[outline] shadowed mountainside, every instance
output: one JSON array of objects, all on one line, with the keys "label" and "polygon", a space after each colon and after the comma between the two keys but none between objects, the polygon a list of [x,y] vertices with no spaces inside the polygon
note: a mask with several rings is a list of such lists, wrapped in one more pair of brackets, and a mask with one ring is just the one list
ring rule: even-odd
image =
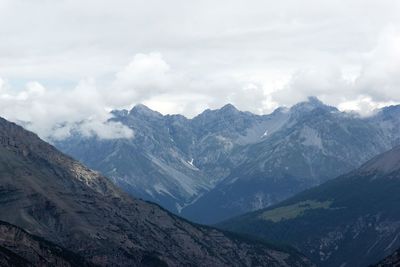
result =
[{"label": "shadowed mountainside", "polygon": [[322,185],[299,194],[275,206],[238,217],[219,224],[221,228],[243,233],[270,240],[283,242],[294,246],[321,266],[366,266],[377,262],[397,249],[400,245],[400,146],[380,155],[369,161],[356,170],[327,182]]},{"label": "shadowed mountainside", "polygon": [[[263,243],[250,241],[229,235],[215,229],[196,225],[175,216],[156,205],[132,198],[118,189],[107,179],[58,151],[52,146],[42,141],[34,134],[12,123],[0,118],[0,219],[23,229],[31,235],[40,237],[81,256],[91,263],[103,266],[197,266],[201,265],[214,266],[306,266],[310,264],[304,257],[293,251],[280,250]],[[8,253],[2,255],[10,258],[13,254]],[[2,238],[7,239],[7,230]],[[24,245],[17,242],[16,245]]]}]

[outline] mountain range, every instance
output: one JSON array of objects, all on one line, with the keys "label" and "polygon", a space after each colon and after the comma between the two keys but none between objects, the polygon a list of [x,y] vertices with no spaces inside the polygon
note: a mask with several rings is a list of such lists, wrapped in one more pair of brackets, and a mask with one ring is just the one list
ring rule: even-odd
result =
[{"label": "mountain range", "polygon": [[306,258],[292,249],[282,249],[259,241],[255,241],[207,227],[194,224],[180,218],[154,204],[133,198],[120,190],[107,179],[98,173],[89,169],[42,140],[32,133],[15,124],[0,118],[0,263],[4,265],[19,266],[182,266],[308,266],[312,265]]},{"label": "mountain range", "polygon": [[169,210],[184,217],[197,222],[210,224],[251,211],[270,206],[290,197],[301,191],[320,184],[360,166],[364,162],[400,143],[400,106],[391,106],[378,110],[373,116],[363,117],[355,113],[342,112],[335,108],[324,104],[312,96],[307,101],[299,103],[290,108],[279,108],[269,115],[258,115],[238,110],[230,104],[216,110],[207,110],[192,119],[179,115],[163,115],[140,104],[129,110],[116,110],[112,112],[113,116],[112,121],[119,122],[133,130],[135,134],[132,139],[102,139],[84,136],[77,132],[67,139],[52,141],[56,147],[110,178],[118,186],[133,196],[157,203]]},{"label": "mountain range", "polygon": [[[221,228],[246,234],[259,238],[282,242],[293,246],[309,257],[319,266],[367,266],[375,263],[392,253],[400,247],[400,145],[372,159],[359,168],[312,189],[307,190],[272,207],[247,214],[219,224]],[[398,262],[398,254],[395,253],[385,261],[389,262]]]}]

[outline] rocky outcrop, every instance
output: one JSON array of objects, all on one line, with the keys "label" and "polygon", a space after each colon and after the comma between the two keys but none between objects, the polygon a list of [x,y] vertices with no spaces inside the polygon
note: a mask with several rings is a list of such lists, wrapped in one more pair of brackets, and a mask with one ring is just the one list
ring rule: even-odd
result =
[{"label": "rocky outcrop", "polygon": [[74,266],[78,267],[93,266],[87,262],[80,256],[59,246],[45,240],[39,237],[31,235],[19,227],[0,221],[0,265],[3,266],[50,266],[70,267]]},{"label": "rocky outcrop", "polygon": [[400,265],[400,250],[397,250],[392,254],[381,261],[375,265],[372,266],[376,267],[399,267]]}]

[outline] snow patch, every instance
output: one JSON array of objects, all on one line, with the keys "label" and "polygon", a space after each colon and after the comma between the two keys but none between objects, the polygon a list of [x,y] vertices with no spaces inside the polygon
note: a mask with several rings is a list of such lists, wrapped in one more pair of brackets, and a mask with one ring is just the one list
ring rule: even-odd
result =
[{"label": "snow patch", "polygon": [[268,130],[265,130],[265,131],[261,137],[262,138],[267,137],[268,133]]},{"label": "snow patch", "polygon": [[184,207],[185,206],[183,206],[178,203],[175,204],[176,209],[178,212],[179,215],[181,212]]},{"label": "snow patch", "polygon": [[190,169],[197,171],[199,171],[199,168],[196,167],[193,162],[194,162],[194,161],[193,157],[190,161],[185,161],[181,159],[182,162]]}]

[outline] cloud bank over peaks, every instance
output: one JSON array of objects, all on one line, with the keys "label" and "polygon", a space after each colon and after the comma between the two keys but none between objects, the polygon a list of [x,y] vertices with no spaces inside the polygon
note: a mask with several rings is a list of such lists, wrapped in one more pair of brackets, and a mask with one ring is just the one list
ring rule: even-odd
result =
[{"label": "cloud bank over peaks", "polygon": [[370,51],[365,53],[363,62],[357,66],[356,70],[347,71],[342,69],[338,66],[331,64],[298,70],[292,75],[290,79],[282,89],[275,90],[271,95],[273,101],[286,105],[292,105],[303,100],[308,96],[316,96],[323,101],[331,105],[337,106],[340,110],[352,110],[364,115],[368,115],[374,112],[377,108],[400,103],[400,32],[393,27],[389,26],[383,31],[378,39],[375,47]]},{"label": "cloud bank over peaks", "polygon": [[134,138],[134,131],[118,123],[109,121],[111,117],[110,110],[117,109],[129,109],[138,103],[142,103],[164,114],[177,113],[192,117],[208,108],[215,109],[231,103],[239,109],[261,114],[269,113],[279,106],[291,106],[306,99],[310,96],[315,96],[327,104],[337,107],[341,110],[353,110],[363,115],[369,115],[376,109],[387,105],[400,103],[400,34],[394,27],[388,27],[381,35],[373,49],[365,53],[362,64],[356,64],[351,68],[345,68],[341,65],[331,63],[308,66],[295,70],[285,79],[278,81],[279,86],[271,86],[263,77],[246,75],[250,72],[232,72],[204,73],[169,64],[168,60],[160,53],[137,54],[124,66],[115,72],[107,82],[98,82],[102,77],[83,79],[75,87],[60,89],[46,86],[36,81],[29,82],[22,88],[15,88],[6,80],[0,78],[0,115],[10,120],[18,122],[47,139],[63,139],[76,132],[86,136],[96,136],[100,138]]},{"label": "cloud bank over peaks", "polygon": [[116,73],[115,78],[111,85],[111,90],[106,93],[107,97],[107,105],[116,108],[129,107],[136,103],[143,103],[154,109],[163,113],[179,113],[187,116],[192,117],[200,113],[207,108],[218,108],[227,103],[232,103],[242,109],[258,113],[267,112],[264,102],[267,96],[262,85],[256,81],[239,79],[233,75],[227,75],[221,74],[215,75],[211,74],[203,75],[176,68],[168,63],[160,53],[151,53],[147,54],[136,54],[131,61],[120,71]]},{"label": "cloud bank over peaks", "polygon": [[78,132],[84,136],[95,136],[108,139],[113,138],[129,138],[133,137],[133,131],[119,123],[108,121],[110,114],[104,107],[105,107],[101,93],[95,86],[93,81],[82,81],[74,88],[69,90],[57,89],[48,89],[36,81],[27,83],[25,87],[21,89],[10,88],[9,84],[0,78],[0,114],[7,119],[14,121],[22,125],[46,139],[62,139],[70,136],[72,132]]},{"label": "cloud bank over peaks", "polygon": [[201,77],[173,69],[164,59],[160,53],[151,53],[147,54],[136,54],[128,64],[115,74],[113,79],[106,85],[99,86],[94,79],[84,79],[72,88],[47,88],[37,81],[29,82],[22,88],[15,88],[6,80],[0,78],[0,115],[12,121],[18,122],[47,140],[68,138],[73,133],[78,133],[84,136],[96,136],[103,139],[122,138],[134,138],[134,131],[119,123],[108,120],[112,117],[110,111],[114,109],[128,109],[139,103],[143,103],[163,113],[181,113],[191,118],[207,108],[218,108],[228,102],[234,104],[240,108],[259,113],[263,112],[265,96],[262,86],[253,83],[241,81],[229,76]]}]

